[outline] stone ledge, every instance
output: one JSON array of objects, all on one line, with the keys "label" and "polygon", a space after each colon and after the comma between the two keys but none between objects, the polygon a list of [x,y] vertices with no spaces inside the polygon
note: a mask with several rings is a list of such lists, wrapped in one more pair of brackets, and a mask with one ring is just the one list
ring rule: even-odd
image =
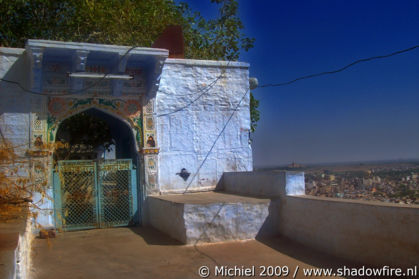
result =
[{"label": "stone ledge", "polygon": [[244,68],[246,69],[250,67],[250,64],[245,62],[227,61],[204,60],[188,59],[184,59],[168,58],[165,60],[165,64],[179,64],[191,66],[198,66],[215,67],[236,68]]},{"label": "stone ledge", "polygon": [[[77,50],[81,49],[83,50],[94,51],[111,52],[115,53],[124,54],[131,48],[131,46],[109,45],[105,44],[83,43],[79,42],[63,41],[43,40],[29,39],[27,42],[27,47],[51,48],[66,49]],[[151,55],[155,56],[168,57],[168,50],[164,49],[154,48],[141,47],[137,47],[131,51],[130,50],[130,54],[145,55]]]},{"label": "stone ledge", "polygon": [[296,200],[301,199],[309,200],[315,202],[321,202],[325,204],[327,203],[334,204],[338,204],[359,205],[376,207],[389,208],[405,208],[411,210],[415,210],[415,211],[419,210],[419,205],[411,204],[406,204],[388,203],[379,201],[371,200],[362,200],[338,198],[325,197],[306,195],[300,195],[296,196],[290,196],[287,198]]},{"label": "stone ledge", "polygon": [[265,226],[269,215],[270,200],[266,199],[236,195],[218,192],[206,192],[200,193],[177,195],[149,196],[147,199],[150,218],[150,224],[157,229],[186,244],[204,243],[254,239],[261,231],[263,226]]},{"label": "stone ledge", "polygon": [[4,47],[0,47],[0,55],[21,56],[24,52],[26,50],[22,48],[14,48]]},{"label": "stone ledge", "polygon": [[269,203],[270,199],[250,196],[238,195],[233,193],[219,192],[209,191],[207,192],[192,193],[182,194],[174,194],[155,196],[151,196],[154,198],[175,203],[182,204],[200,204],[223,203],[227,204],[246,203],[254,204],[263,203]]},{"label": "stone ledge", "polygon": [[286,171],[251,171],[247,172],[224,172],[221,181],[219,188],[226,192],[233,193],[240,195],[246,195],[263,197],[268,198],[275,198],[279,197],[301,195],[305,194],[305,186],[304,173],[302,172]]}]

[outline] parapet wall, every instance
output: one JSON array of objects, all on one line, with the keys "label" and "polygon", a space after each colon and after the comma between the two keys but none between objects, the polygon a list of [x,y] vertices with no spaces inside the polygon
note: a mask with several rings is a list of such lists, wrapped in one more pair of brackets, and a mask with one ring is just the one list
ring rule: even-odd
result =
[{"label": "parapet wall", "polygon": [[376,202],[330,198],[322,198],[304,195],[304,174],[296,172],[244,172],[242,173],[225,173],[220,186],[224,191],[238,194],[271,197],[272,201],[268,218],[274,228],[275,232],[308,246],[329,254],[355,262],[376,266],[412,267],[419,263],[419,206],[413,205],[404,205]]},{"label": "parapet wall", "polygon": [[270,198],[274,198],[289,195],[304,195],[305,191],[304,176],[304,172],[280,171],[282,172],[264,171],[256,171],[254,172],[238,172],[224,173],[219,188],[227,192],[242,195],[247,195]]},{"label": "parapet wall", "polygon": [[277,225],[279,233],[306,245],[334,255],[363,263],[379,266],[412,267],[419,263],[419,206],[391,204],[376,202],[371,202],[330,198],[320,198],[308,196],[286,196],[281,199]]}]

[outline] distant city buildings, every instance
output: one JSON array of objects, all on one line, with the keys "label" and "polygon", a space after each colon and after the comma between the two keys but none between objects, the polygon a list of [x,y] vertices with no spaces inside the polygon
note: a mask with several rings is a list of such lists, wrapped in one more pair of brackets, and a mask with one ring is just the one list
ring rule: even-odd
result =
[{"label": "distant city buildings", "polygon": [[312,172],[308,172],[305,177],[306,181],[306,194],[309,195],[324,197],[333,197],[351,199],[373,200],[377,201],[408,204],[419,204],[419,166],[414,167],[407,167],[379,168],[362,171],[355,170],[351,171],[333,171],[319,170]]}]

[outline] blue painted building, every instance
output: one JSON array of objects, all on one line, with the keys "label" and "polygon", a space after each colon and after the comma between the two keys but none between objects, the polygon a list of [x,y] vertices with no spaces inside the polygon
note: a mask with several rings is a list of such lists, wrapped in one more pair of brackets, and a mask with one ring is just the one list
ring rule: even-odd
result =
[{"label": "blue painted building", "polygon": [[[162,49],[39,40],[28,40],[25,49],[0,48],[0,77],[13,82],[0,82],[0,126],[4,138],[14,144],[18,153],[28,159],[27,169],[33,169],[38,164],[45,164],[48,170],[47,181],[46,192],[49,198],[41,194],[35,194],[35,201],[41,199],[38,221],[42,226],[59,227],[67,230],[83,228],[116,226],[147,222],[147,196],[178,193],[214,190],[222,174],[227,171],[252,171],[252,154],[249,142],[250,119],[249,108],[249,64],[238,62],[210,61],[168,58],[168,50]],[[79,157],[75,160],[58,160],[54,155],[55,151],[42,150],[46,144],[55,143],[63,122],[82,113],[100,119],[109,126],[113,151],[96,150],[97,157]]]}]

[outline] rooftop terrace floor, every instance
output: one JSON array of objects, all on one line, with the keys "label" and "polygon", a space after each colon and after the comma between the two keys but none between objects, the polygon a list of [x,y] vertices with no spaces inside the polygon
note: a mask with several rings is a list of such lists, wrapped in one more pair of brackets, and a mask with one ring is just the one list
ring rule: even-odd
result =
[{"label": "rooftop terrace floor", "polygon": [[172,202],[176,203],[187,204],[200,204],[223,203],[229,204],[242,203],[269,203],[270,199],[239,195],[225,192],[218,192],[210,191],[208,192],[191,193],[181,194],[172,194],[156,196],[150,196],[150,197]]},{"label": "rooftop terrace floor", "polygon": [[[209,267],[213,276],[215,265],[232,267],[236,266],[255,267],[256,273],[260,272],[259,265],[288,266],[290,273],[288,278],[292,278],[295,268],[299,265],[299,271],[296,278],[303,278],[302,269],[313,267],[338,267],[349,266],[353,265],[347,262],[307,248],[282,237],[258,240],[230,242],[215,244],[208,244],[193,246],[186,246],[150,227],[135,227],[133,228],[119,228],[70,232],[58,234],[57,238],[48,240],[42,239],[35,239],[33,244],[32,261],[32,278],[42,279],[55,278],[113,278],[199,278],[198,273],[199,267],[204,265]],[[208,278],[216,278],[212,276]]]}]

